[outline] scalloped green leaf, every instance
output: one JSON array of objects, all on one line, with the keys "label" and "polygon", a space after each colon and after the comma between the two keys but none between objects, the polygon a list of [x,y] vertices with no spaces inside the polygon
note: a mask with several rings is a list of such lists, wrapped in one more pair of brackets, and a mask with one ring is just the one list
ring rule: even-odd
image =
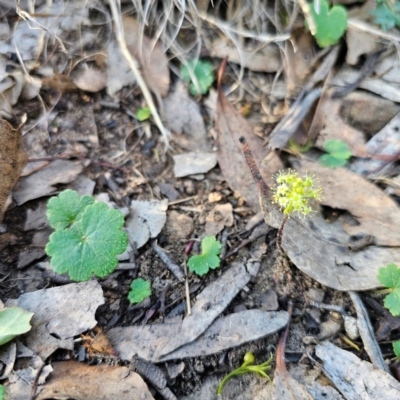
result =
[{"label": "scalloped green leaf", "polygon": [[394,352],[397,358],[400,358],[400,340],[393,342],[393,344],[392,344]]},{"label": "scalloped green leaf", "polygon": [[128,294],[128,300],[129,300],[131,304],[139,303],[150,296],[152,293],[150,286],[151,286],[150,282],[145,280],[142,278],[138,278],[134,280],[133,280],[130,286],[131,290]]},{"label": "scalloped green leaf", "polygon": [[95,202],[94,204],[87,206],[81,215],[80,220],[72,225],[71,229],[56,231],[50,236],[50,240],[46,247],[46,253],[51,257],[51,265],[54,271],[61,274],[68,273],[71,279],[75,281],[87,281],[93,274],[101,278],[103,278],[113,272],[118,263],[117,256],[126,250],[128,243],[128,238],[127,233],[121,230],[124,223],[124,218],[121,212],[117,210],[111,209],[105,203],[99,202]]},{"label": "scalloped green leaf", "polygon": [[2,385],[0,385],[0,400],[4,400],[5,398],[6,390],[4,386]]},{"label": "scalloped green leaf", "polygon": [[329,9],[329,4],[327,0],[319,0],[319,14],[315,10],[315,1],[311,4],[310,9],[311,14],[315,22],[316,28],[315,37],[319,46],[323,48],[337,43],[344,34],[347,28],[347,12],[346,8],[340,5],[336,5]]},{"label": "scalloped green leaf", "polygon": [[337,158],[329,154],[324,154],[318,158],[318,160],[322,165],[330,168],[334,168],[341,167],[347,164],[347,159]]},{"label": "scalloped green leaf", "polygon": [[197,79],[200,91],[198,89],[194,83],[192,82],[189,87],[190,93],[194,95],[206,94],[214,81],[214,77],[211,63],[207,61],[197,60],[190,60],[187,65],[183,65],[181,69],[181,76],[184,81],[190,82],[192,79],[189,73],[189,69],[193,71],[193,73]]},{"label": "scalloped green leaf", "polygon": [[379,269],[378,274],[378,279],[382,285],[392,290],[392,292],[385,297],[384,302],[385,307],[389,309],[390,313],[395,316],[400,315],[400,270],[395,263],[391,263],[384,267]]},{"label": "scalloped green leaf", "polygon": [[23,334],[27,332],[31,329],[30,321],[34,314],[23,309],[19,307],[14,307],[10,308],[6,308],[0,311],[0,346],[10,341],[19,335]]},{"label": "scalloped green leaf", "polygon": [[221,251],[222,246],[220,242],[216,240],[216,236],[206,236],[202,241],[201,245],[202,249],[202,254],[192,256],[188,261],[189,270],[194,272],[198,275],[201,276],[208,273],[209,269],[214,269],[220,266],[220,258],[218,257]]},{"label": "scalloped green leaf", "polygon": [[82,213],[86,208],[88,206],[94,203],[93,197],[87,196],[80,197],[76,191],[68,189],[62,192],[57,196],[50,199],[47,206],[48,208],[46,215],[50,223],[50,226],[56,230],[64,229],[68,227],[79,219]]}]

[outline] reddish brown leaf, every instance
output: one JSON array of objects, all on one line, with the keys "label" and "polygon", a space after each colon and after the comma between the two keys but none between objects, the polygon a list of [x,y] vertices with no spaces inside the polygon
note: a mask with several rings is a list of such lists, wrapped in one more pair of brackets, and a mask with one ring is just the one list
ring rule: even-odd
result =
[{"label": "reddish brown leaf", "polygon": [[134,18],[126,16],[122,19],[126,43],[131,53],[136,59],[140,65],[143,78],[146,84],[151,91],[165,97],[169,91],[170,80],[168,64],[168,60],[164,53],[160,41],[154,44],[153,40],[143,34],[143,29]]},{"label": "reddish brown leaf", "polygon": [[44,388],[36,398],[37,400],[52,399],[66,399],[71,398],[83,400],[130,399],[134,400],[139,399],[154,399],[146,385],[140,376],[126,367],[117,367],[109,365],[101,365],[91,366],[81,363],[73,361],[53,363],[54,370]]},{"label": "reddish brown leaf", "polygon": [[7,205],[7,200],[27,161],[27,157],[21,143],[21,137],[20,133],[21,127],[14,129],[7,121],[0,119],[0,201],[0,224],[3,218],[3,214]]},{"label": "reddish brown leaf", "polygon": [[272,174],[283,167],[278,157],[272,152],[266,160],[267,152],[261,139],[255,135],[252,129],[247,122],[238,112],[233,106],[222,91],[219,83],[215,121],[218,135],[217,144],[218,148],[217,153],[218,163],[223,174],[230,187],[241,195],[255,212],[259,211],[259,203],[257,191],[254,189],[254,185],[251,174],[243,157],[239,140],[240,136],[245,136],[246,140],[249,145],[258,164],[262,175],[267,182],[272,185]]}]

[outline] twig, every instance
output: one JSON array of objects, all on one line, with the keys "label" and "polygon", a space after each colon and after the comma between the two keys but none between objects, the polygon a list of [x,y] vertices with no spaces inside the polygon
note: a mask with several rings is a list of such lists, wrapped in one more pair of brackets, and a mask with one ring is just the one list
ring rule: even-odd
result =
[{"label": "twig", "polygon": [[[188,276],[186,258],[185,261],[183,265],[184,266],[185,282],[185,290],[187,309],[187,316],[191,315],[191,314],[190,293],[189,288]],[[189,241],[189,242],[186,247],[184,253],[186,257],[187,257],[190,252],[193,245],[194,241]]]},{"label": "twig", "polygon": [[226,228],[222,231],[221,238],[221,243],[222,245],[220,255],[220,259],[223,260],[227,252],[227,243],[229,234],[227,228]]},{"label": "twig", "polygon": [[285,215],[280,226],[278,231],[277,236],[276,242],[277,246],[282,254],[285,254],[281,244],[282,240],[282,235],[285,224],[287,222],[288,216],[289,215]]},{"label": "twig", "polygon": [[151,242],[151,246],[156,253],[160,258],[166,265],[168,269],[172,272],[179,282],[183,282],[184,280],[184,276],[182,271],[180,267],[174,262],[171,259],[165,251],[165,250],[158,246],[156,240],[152,240]]},{"label": "twig", "polygon": [[357,292],[353,291],[348,291],[349,295],[355,307],[357,314],[357,325],[366,351],[370,358],[373,365],[378,368],[390,374],[389,366],[385,363],[381,351],[377,342],[374,333],[373,328],[369,319],[367,311],[364,305]]},{"label": "twig", "polygon": [[116,0],[109,0],[111,10],[115,26],[116,37],[122,52],[125,58],[128,62],[131,69],[135,76],[135,77],[153,117],[156,125],[162,134],[163,135],[166,146],[169,147],[168,132],[164,126],[162,122],[152,98],[151,94],[138,68],[134,59],[128,49],[126,43],[123,31],[121,15],[121,11],[118,9]]},{"label": "twig", "polygon": [[396,42],[400,41],[400,35],[393,33],[389,33],[374,27],[367,23],[363,21],[353,18],[349,18],[347,22],[348,26],[353,28],[362,32],[366,32],[379,37]]}]

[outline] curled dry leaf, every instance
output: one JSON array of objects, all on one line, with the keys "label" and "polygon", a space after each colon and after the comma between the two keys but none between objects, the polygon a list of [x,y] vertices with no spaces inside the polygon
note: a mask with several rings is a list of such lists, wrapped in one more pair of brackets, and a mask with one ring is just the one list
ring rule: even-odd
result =
[{"label": "curled dry leaf", "polygon": [[168,64],[168,60],[164,53],[160,42],[153,43],[155,42],[143,33],[143,25],[141,26],[134,18],[127,16],[122,18],[125,39],[129,50],[136,59],[140,65],[143,78],[151,91],[164,97],[167,95],[170,83],[170,78]]},{"label": "curled dry leaf", "polygon": [[0,224],[2,220],[4,212],[7,207],[7,200],[27,161],[27,156],[22,146],[20,133],[21,127],[14,129],[7,121],[0,119],[0,201]]}]

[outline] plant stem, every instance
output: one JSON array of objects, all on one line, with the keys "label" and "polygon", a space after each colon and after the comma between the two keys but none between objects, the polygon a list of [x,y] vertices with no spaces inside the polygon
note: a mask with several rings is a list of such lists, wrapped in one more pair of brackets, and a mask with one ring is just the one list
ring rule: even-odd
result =
[{"label": "plant stem", "polygon": [[283,219],[279,229],[278,231],[276,243],[277,243],[277,247],[278,247],[281,253],[284,253],[284,251],[281,245],[283,229],[286,222],[288,218],[288,215],[285,215]]}]

